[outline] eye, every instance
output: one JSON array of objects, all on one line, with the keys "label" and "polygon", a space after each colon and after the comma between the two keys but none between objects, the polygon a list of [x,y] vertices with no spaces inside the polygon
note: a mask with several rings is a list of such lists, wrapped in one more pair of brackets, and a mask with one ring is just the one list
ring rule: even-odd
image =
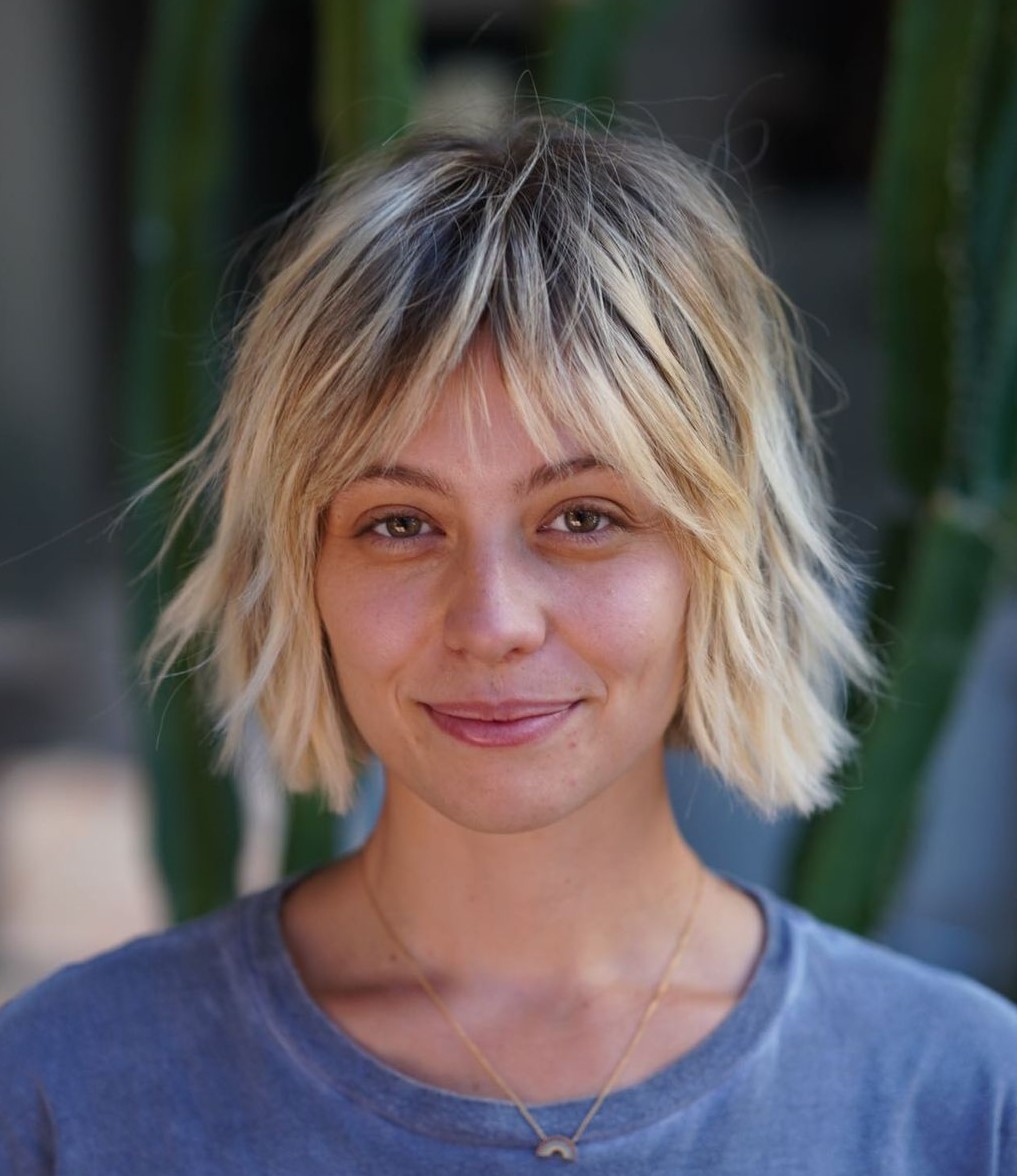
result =
[{"label": "eye", "polygon": [[431,526],[418,516],[409,514],[391,514],[374,520],[369,525],[366,531],[383,539],[411,539],[431,532]]},{"label": "eye", "polygon": [[549,524],[547,529],[577,535],[586,535],[601,531],[616,524],[616,520],[605,512],[589,505],[576,505],[561,510]]}]

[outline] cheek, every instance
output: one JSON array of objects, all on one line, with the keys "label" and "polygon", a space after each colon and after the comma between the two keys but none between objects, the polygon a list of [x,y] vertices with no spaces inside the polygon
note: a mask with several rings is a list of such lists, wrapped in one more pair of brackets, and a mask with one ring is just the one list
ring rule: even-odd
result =
[{"label": "cheek", "polygon": [[688,581],[684,570],[671,559],[634,561],[627,566],[615,568],[600,584],[588,586],[571,611],[585,632],[592,659],[601,665],[606,676],[630,682],[635,689],[650,680],[657,688],[680,676],[684,660],[684,626],[688,596]]},{"label": "cheek", "polygon": [[409,658],[420,639],[427,607],[421,591],[388,576],[383,586],[374,582],[373,578],[343,573],[323,557],[316,580],[316,599],[338,675],[340,687],[348,698],[370,688],[372,683],[385,681]]}]

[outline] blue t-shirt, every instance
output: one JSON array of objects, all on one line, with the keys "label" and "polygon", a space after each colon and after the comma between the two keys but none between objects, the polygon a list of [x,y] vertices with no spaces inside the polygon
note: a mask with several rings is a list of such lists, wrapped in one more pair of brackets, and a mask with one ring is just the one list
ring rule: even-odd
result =
[{"label": "blue t-shirt", "polygon": [[[66,968],[0,1009],[0,1173],[4,1176],[225,1176],[326,1176],[399,1173],[547,1173],[565,1162],[534,1157],[535,1134],[509,1102],[454,1094],[402,1075],[362,1049],[311,1000],[285,947],[279,917],[281,895],[302,873],[202,918]],[[765,891],[748,888],[766,914],[766,946],[751,983],[731,1013],[702,1044],[647,1079],[611,1094],[579,1143],[579,1170],[592,1174],[711,1176],[1015,1176],[1017,1172],[1017,1010],[975,983],[922,965],[820,923]],[[546,1133],[572,1134],[590,1103],[576,1101],[531,1107]]]}]

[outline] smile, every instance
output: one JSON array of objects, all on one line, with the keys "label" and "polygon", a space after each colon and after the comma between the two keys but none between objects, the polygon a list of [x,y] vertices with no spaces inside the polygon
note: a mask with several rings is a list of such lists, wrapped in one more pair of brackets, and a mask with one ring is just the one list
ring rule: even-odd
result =
[{"label": "smile", "polygon": [[422,704],[431,721],[444,733],[472,746],[489,747],[512,747],[541,740],[556,731],[566,722],[579,705],[579,701],[524,701],[508,700],[499,704],[459,703]]}]

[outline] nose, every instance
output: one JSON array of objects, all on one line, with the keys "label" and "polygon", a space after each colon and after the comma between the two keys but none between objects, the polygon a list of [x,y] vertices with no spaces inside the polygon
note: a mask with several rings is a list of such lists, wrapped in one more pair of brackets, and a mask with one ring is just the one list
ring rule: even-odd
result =
[{"label": "nose", "polygon": [[546,638],[547,622],[538,575],[530,565],[532,557],[508,543],[493,541],[463,552],[448,570],[449,580],[444,628],[445,644],[450,650],[467,655],[484,664],[495,665],[539,649]]}]

